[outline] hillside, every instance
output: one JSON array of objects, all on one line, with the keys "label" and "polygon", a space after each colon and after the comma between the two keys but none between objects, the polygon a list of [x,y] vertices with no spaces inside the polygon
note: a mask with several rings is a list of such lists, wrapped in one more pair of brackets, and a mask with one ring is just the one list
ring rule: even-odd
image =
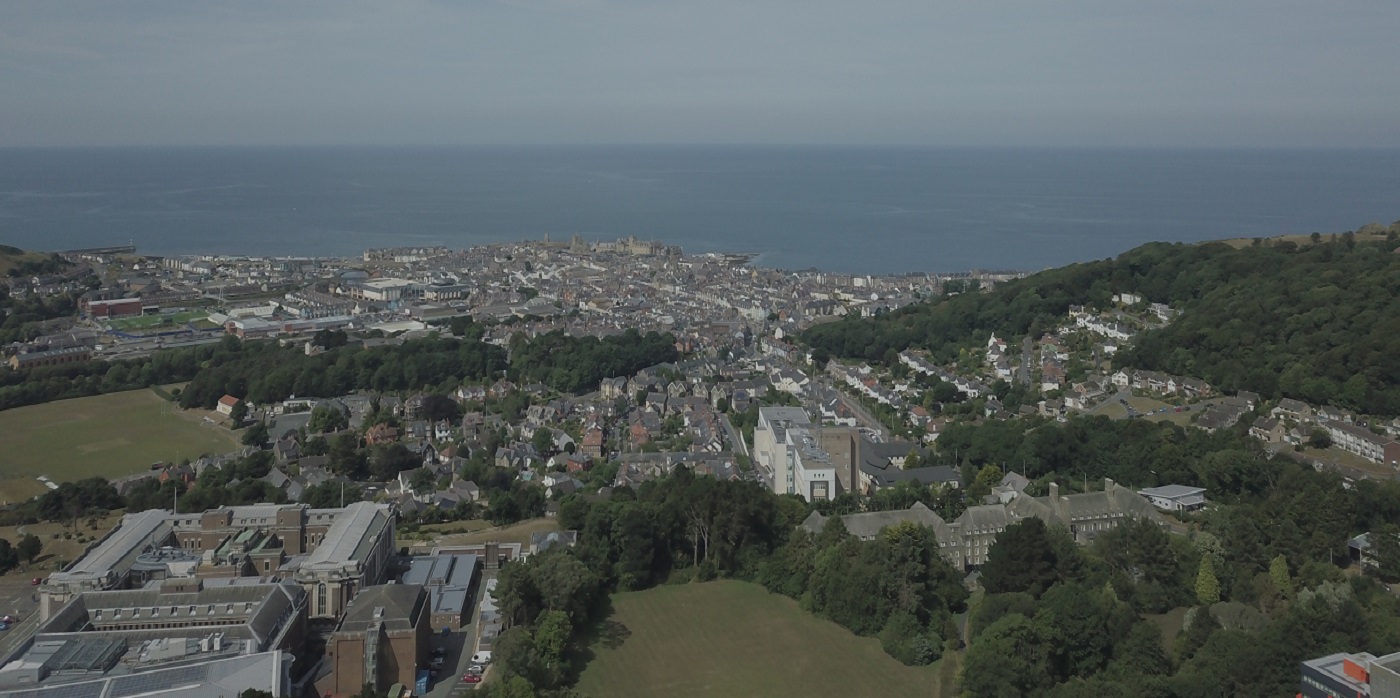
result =
[{"label": "hillside", "polygon": [[36,252],[28,252],[12,246],[0,245],[0,275],[9,277],[58,272],[71,265],[55,255]]},{"label": "hillside", "polygon": [[1228,392],[1246,388],[1269,398],[1293,397],[1317,404],[1332,403],[1375,414],[1400,414],[1400,260],[1393,232],[1385,242],[1359,242],[1351,234],[1299,244],[1285,240],[1240,247],[1218,242],[1198,245],[1152,243],[1132,250],[1117,258],[1053,269],[1002,285],[991,292],[946,297],[871,319],[850,319],[810,328],[800,336],[818,354],[878,361],[909,347],[925,348],[939,361],[952,360],[960,349],[981,346],[992,332],[1004,337],[1036,336],[1060,323],[1071,305],[1107,308],[1113,293],[1132,292],[1181,310],[1181,316],[1167,328],[1148,332],[1115,358],[1115,364],[1202,378]]}]

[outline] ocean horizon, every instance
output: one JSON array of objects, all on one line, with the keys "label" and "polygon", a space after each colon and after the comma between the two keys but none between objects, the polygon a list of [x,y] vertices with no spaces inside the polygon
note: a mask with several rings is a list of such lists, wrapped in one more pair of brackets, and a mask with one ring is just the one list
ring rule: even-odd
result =
[{"label": "ocean horizon", "polygon": [[293,256],[353,256],[370,247],[444,245],[452,248],[578,234],[590,240],[635,236],[681,246],[689,253],[736,252],[756,255],[756,265],[860,273],[952,272],[977,268],[1033,270],[1113,256],[1150,241],[1184,242],[1352,230],[1366,223],[1400,220],[1400,150],[1127,149],[957,148],[877,146],[657,146],[389,146],[21,148],[0,149],[0,243],[42,251],[133,243],[144,254],[231,254]]}]

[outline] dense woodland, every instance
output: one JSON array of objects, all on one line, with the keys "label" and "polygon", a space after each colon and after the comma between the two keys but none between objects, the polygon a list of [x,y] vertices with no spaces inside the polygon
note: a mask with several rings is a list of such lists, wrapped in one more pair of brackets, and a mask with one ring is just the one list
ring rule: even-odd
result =
[{"label": "dense woodland", "polygon": [[1358,242],[1349,234],[1300,246],[1289,241],[1234,248],[1221,242],[1197,245],[1153,243],[1132,250],[1115,259],[1065,266],[1004,284],[989,292],[951,295],[869,319],[851,318],[810,328],[800,336],[819,359],[829,356],[888,361],[893,353],[915,346],[929,351],[937,362],[953,362],[960,350],[983,346],[990,332],[1004,338],[1037,337],[1063,322],[1071,304],[1107,309],[1114,293],[1132,292],[1182,311],[1167,328],[1148,332],[1115,358],[1115,364],[1202,378],[1228,393],[1247,388],[1269,398],[1290,397],[1318,404],[1335,404],[1374,414],[1400,415],[1400,255],[1393,254],[1397,234],[1388,242]]},{"label": "dense woodland", "polygon": [[382,392],[433,389],[448,392],[462,382],[484,380],[506,369],[505,354],[501,348],[479,342],[429,337],[390,346],[367,348],[354,345],[340,346],[309,356],[298,346],[284,347],[274,342],[242,342],[231,338],[224,341],[179,397],[182,407],[211,407],[226,393],[261,405],[281,401],[293,395],[308,397],[333,397],[362,389]]},{"label": "dense woodland", "polygon": [[603,378],[633,375],[638,369],[678,360],[674,335],[651,332],[641,334],[633,328],[622,333],[601,339],[590,336],[578,338],[556,330],[527,340],[523,334],[516,333],[510,344],[511,377],[521,383],[539,382],[554,390],[565,393],[576,393],[595,390]]},{"label": "dense woodland", "polygon": [[481,382],[507,373],[520,382],[540,382],[560,392],[582,392],[595,389],[602,378],[630,375],[645,367],[678,359],[672,335],[630,331],[602,340],[592,337],[577,338],[556,332],[529,339],[519,333],[511,339],[509,364],[506,349],[480,341],[482,327],[465,321],[463,339],[431,337],[407,341],[397,345],[366,348],[338,332],[319,333],[316,342],[327,350],[310,356],[300,347],[260,341],[245,342],[230,336],[216,344],[164,350],[139,359],[108,362],[99,361],[0,373],[0,409],[185,381],[190,381],[180,397],[180,406],[211,408],[226,393],[263,405],[291,397],[332,397],[360,390],[391,392],[426,390],[448,393],[462,383]]}]

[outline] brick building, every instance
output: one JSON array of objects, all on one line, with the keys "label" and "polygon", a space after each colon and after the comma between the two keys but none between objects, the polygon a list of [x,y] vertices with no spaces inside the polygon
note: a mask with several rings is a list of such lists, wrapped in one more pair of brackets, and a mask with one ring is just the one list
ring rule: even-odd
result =
[{"label": "brick building", "polygon": [[427,665],[431,631],[429,594],[419,585],[389,584],[366,588],[351,602],[339,627],[331,636],[326,645],[326,661],[331,665],[331,672],[316,682],[317,693],[322,696],[349,696],[358,694],[367,683],[381,694],[392,684],[414,685],[418,667]]}]

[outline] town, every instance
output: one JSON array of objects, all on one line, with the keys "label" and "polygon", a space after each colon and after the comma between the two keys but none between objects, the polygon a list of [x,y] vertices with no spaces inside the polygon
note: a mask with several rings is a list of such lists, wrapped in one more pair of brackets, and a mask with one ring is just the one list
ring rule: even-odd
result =
[{"label": "town", "polygon": [[[252,688],[276,695],[454,695],[492,677],[494,643],[512,621],[494,594],[502,568],[580,542],[582,523],[568,508],[576,501],[603,502],[682,472],[726,482],[751,482],[810,508],[798,527],[817,537],[834,521],[862,541],[903,523],[930,528],[941,557],[973,587],[1000,534],[1019,521],[1040,520],[1085,547],[1124,524],[1144,521],[1186,536],[1194,514],[1213,507],[1210,489],[1134,472],[1135,482],[1026,476],[1024,463],[972,464],[957,431],[1017,419],[1052,425],[1083,417],[1171,425],[1206,433],[1244,429],[1268,453],[1355,482],[1394,480],[1400,463],[1400,420],[1239,390],[1227,395],[1200,378],[1115,366],[1114,357],[1137,337],[1175,323],[1184,311],[1124,290],[1099,307],[1071,306],[1058,323],[1024,336],[990,337],[950,361],[915,347],[861,360],[827,356],[797,340],[805,329],[849,317],[877,317],[921,301],[985,291],[1026,275],[1015,271],[869,276],[760,268],[745,254],[701,254],[634,238],[592,243],[577,237],[454,250],[438,247],[372,249],[357,258],[151,257],[127,248],[69,251],[50,268],[8,278],[8,297],[43,306],[47,299],[72,299],[69,314],[31,319],[4,346],[10,374],[100,362],[118,366],[182,352],[268,345],[306,362],[361,351],[451,351],[433,343],[485,343],[509,359],[511,370],[493,367],[488,355],[474,374],[425,370],[419,378],[340,391],[298,373],[294,389],[260,396],[251,384],[202,398],[200,380],[151,389],[198,418],[198,429],[228,434],[239,446],[162,460],[108,478],[127,512],[60,567],[34,579],[35,592],[0,646],[0,691],[25,689],[37,698],[83,686],[95,696],[198,683],[214,695]],[[519,357],[580,352],[585,340],[640,347],[638,363],[593,379],[562,369],[547,375],[514,368]],[[1356,532],[1349,549],[1361,570],[1378,564],[1366,532]],[[82,498],[42,475],[46,497]],[[1371,673],[1395,670],[1400,654],[1369,662]],[[912,503],[874,508],[869,501],[907,496]]]}]

